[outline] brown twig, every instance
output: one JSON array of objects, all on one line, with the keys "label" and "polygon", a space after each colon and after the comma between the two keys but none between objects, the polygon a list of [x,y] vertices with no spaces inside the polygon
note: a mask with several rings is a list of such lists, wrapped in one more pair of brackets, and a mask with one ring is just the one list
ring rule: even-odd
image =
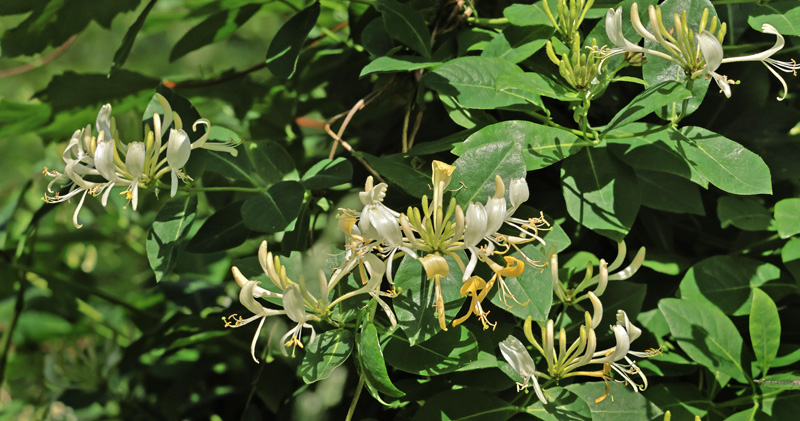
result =
[{"label": "brown twig", "polygon": [[[345,130],[355,113],[368,105],[375,100],[393,84],[390,81],[379,90],[371,93],[358,101],[354,105],[350,110],[341,113],[329,119],[325,124],[324,129],[334,140],[329,157],[330,160],[335,156],[336,150],[339,144],[352,154],[356,152],[349,143],[342,139]],[[379,182],[386,182],[362,157],[353,155]],[[331,125],[343,117],[345,118],[337,133],[332,132]]]},{"label": "brown twig", "polygon": [[56,59],[64,53],[72,44],[78,35],[73,35],[59,47],[48,55],[21,66],[3,70],[0,70],[0,78],[3,78],[28,72]]}]

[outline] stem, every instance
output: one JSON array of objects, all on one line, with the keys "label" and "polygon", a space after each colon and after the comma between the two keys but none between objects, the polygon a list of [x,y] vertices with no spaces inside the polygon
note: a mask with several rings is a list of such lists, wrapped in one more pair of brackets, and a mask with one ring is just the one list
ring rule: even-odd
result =
[{"label": "stem", "polygon": [[359,381],[355,392],[346,416],[345,421],[351,421],[353,417],[355,410],[357,404],[362,390],[364,385],[365,377],[364,373],[359,377]]},{"label": "stem", "polygon": [[0,78],[12,76],[28,72],[44,65],[56,59],[64,53],[72,44],[78,35],[73,35],[58,48],[46,56],[32,62],[16,67],[0,71]]},{"label": "stem", "polygon": [[3,337],[2,346],[0,349],[0,384],[3,384],[5,379],[5,371],[9,353],[11,346],[13,334],[18,323],[19,318],[24,306],[24,295],[26,282],[20,274],[18,277],[19,288],[15,302],[14,311],[4,336]]},{"label": "stem", "polygon": [[178,190],[187,192],[191,193],[198,192],[213,192],[217,191],[226,192],[230,191],[247,192],[262,192],[264,189],[260,187],[242,187],[230,186],[228,187],[179,187]]},{"label": "stem", "polygon": [[483,18],[471,17],[467,18],[467,22],[471,24],[479,25],[484,26],[501,26],[509,24],[509,20],[506,18]]},{"label": "stem", "polygon": [[759,3],[762,1],[760,0],[712,0],[711,3],[716,6],[720,5],[739,4],[755,3]]},{"label": "stem", "polygon": [[721,408],[737,406],[754,402],[755,401],[780,394],[786,390],[777,390],[771,392],[740,397],[729,401],[714,405],[715,408]]}]

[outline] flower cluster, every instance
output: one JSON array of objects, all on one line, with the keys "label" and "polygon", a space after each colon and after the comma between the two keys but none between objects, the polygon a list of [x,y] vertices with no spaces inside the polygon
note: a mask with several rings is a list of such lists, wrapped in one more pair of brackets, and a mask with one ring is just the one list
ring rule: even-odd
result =
[{"label": "flower cluster", "polygon": [[633,2],[630,12],[630,19],[635,31],[649,43],[659,45],[663,51],[642,47],[627,40],[623,34],[622,21],[622,7],[608,10],[605,20],[607,36],[616,47],[612,49],[589,47],[593,50],[601,54],[604,60],[616,54],[642,54],[666,59],[680,66],[691,79],[712,76],[726,97],[731,97],[730,85],[739,83],[716,72],[721,64],[746,61],[760,61],[777,77],[783,87],[784,93],[778,100],[784,99],[787,94],[787,86],[785,81],[775,69],[796,74],[800,66],[795,61],[783,62],[770,58],[785,46],[783,37],[772,25],[766,24],[762,25],[762,32],[777,36],[775,46],[763,52],[747,56],[723,58],[722,41],[726,33],[726,23],[719,24],[715,16],[708,23],[709,12],[706,8],[701,17],[699,25],[695,32],[688,27],[687,12],[673,15],[673,28],[667,29],[663,22],[661,9],[652,5],[647,9],[651,31],[644,26],[640,18],[637,4]]},{"label": "flower cluster", "polygon": [[[404,255],[418,261],[424,269],[428,279],[435,282],[434,306],[440,329],[447,330],[441,279],[449,275],[450,268],[444,256],[451,256],[462,271],[461,296],[471,298],[466,315],[452,321],[453,326],[461,324],[474,314],[486,328],[497,325],[490,322],[481,303],[495,284],[499,285],[500,300],[508,306],[514,305],[508,300],[516,301],[504,278],[521,276],[527,264],[539,267],[544,265],[527,257],[518,246],[532,242],[545,243],[539,235],[539,229],[546,229],[548,225],[543,216],[525,219],[514,216],[520,205],[529,198],[530,192],[524,179],[511,179],[508,191],[499,175],[495,179],[495,194],[482,203],[469,203],[466,212],[451,198],[448,207],[444,207],[444,197],[456,167],[437,161],[433,161],[432,199],[423,196],[420,208],[410,208],[403,214],[383,204],[388,186],[384,183],[375,184],[370,176],[359,196],[363,207],[361,212],[345,208],[339,218],[339,226],[345,235],[345,261],[328,277],[320,273],[320,297],[308,293],[302,276],[295,282],[291,281],[278,258],[267,252],[266,242],[259,251],[259,259],[266,275],[281,292],[271,292],[244,278],[237,268],[233,268],[234,277],[241,288],[240,302],[255,315],[244,320],[235,315],[225,321],[227,326],[238,327],[253,321],[273,315],[285,314],[298,324],[286,346],[300,345],[300,329],[309,320],[327,320],[336,305],[352,297],[367,294],[381,306],[392,326],[396,326],[396,317],[392,309],[382,298],[398,295],[393,285],[393,261]],[[337,297],[328,297],[330,291],[351,272],[357,275],[363,286]],[[269,309],[257,303],[256,298],[282,298],[283,310]],[[479,261],[487,265],[493,274],[487,281],[474,273]],[[514,229],[511,235],[499,232],[504,224]],[[462,261],[457,251],[469,252],[469,261]],[[387,291],[380,290],[384,279],[393,287]],[[523,259],[505,255],[515,249]],[[503,255],[503,264],[495,261],[495,255]],[[258,337],[258,330],[253,340],[253,347]]]},{"label": "flower cluster", "polygon": [[[601,259],[598,276],[594,276],[590,265],[581,284],[573,290],[566,290],[559,280],[557,258],[555,254],[550,259],[556,295],[562,302],[575,304],[587,298],[591,303],[592,312],[584,311],[584,322],[579,328],[579,336],[569,346],[565,329],[561,328],[556,336],[555,322],[551,319],[541,325],[541,342],[534,337],[531,317],[525,321],[524,328],[525,336],[542,357],[547,366],[547,371],[536,371],[533,359],[520,341],[511,335],[500,344],[501,353],[514,371],[522,377],[523,382],[518,384],[519,391],[532,385],[539,400],[548,403],[536,377],[557,381],[561,379],[577,376],[601,378],[606,382],[606,394],[598,398],[598,403],[608,395],[610,382],[631,386],[636,391],[645,390],[648,384],[647,379],[631,357],[645,358],[657,355],[661,351],[652,349],[644,352],[630,351],[631,343],[641,336],[641,330],[631,323],[623,309],[616,312],[616,324],[611,326],[615,339],[615,346],[604,349],[598,349],[596,330],[599,326],[603,317],[603,305],[599,298],[606,288],[608,281],[626,279],[634,274],[643,261],[644,250],[640,250],[631,265],[613,274],[609,274],[609,266]],[[617,269],[624,258],[625,252],[624,243],[621,243],[619,256],[612,265],[611,270]],[[589,291],[577,300],[574,292],[596,284],[594,291]],[[603,368],[592,371],[586,370],[586,366],[598,364]],[[637,376],[642,383],[635,382],[633,376]],[[614,373],[621,377],[615,379]]]},{"label": "flower cluster", "polygon": [[64,193],[56,192],[51,196],[45,195],[43,200],[48,203],[60,203],[80,195],[80,200],[73,215],[73,224],[79,229],[78,216],[87,194],[94,196],[102,195],[101,202],[105,207],[113,187],[125,187],[120,194],[126,196],[135,211],[138,205],[139,188],[157,188],[161,177],[170,172],[171,178],[170,196],[174,196],[178,188],[178,179],[190,179],[181,171],[189,160],[191,149],[202,148],[226,152],[235,156],[237,151],[232,144],[221,142],[209,142],[210,122],[205,119],[198,119],[191,127],[196,132],[199,124],[205,126],[205,132],[195,142],[191,142],[178,113],[174,111],[164,96],[156,94],[156,98],[164,112],[163,116],[157,113],[153,115],[153,129],[146,125],[144,141],[123,142],[114,119],[111,115],[111,104],[104,105],[99,112],[95,124],[97,134],[93,135],[91,124],[75,131],[62,155],[65,166],[63,173],[45,168],[44,174],[54,178],[47,187],[49,193],[54,193],[53,187],[58,182],[65,182]]}]

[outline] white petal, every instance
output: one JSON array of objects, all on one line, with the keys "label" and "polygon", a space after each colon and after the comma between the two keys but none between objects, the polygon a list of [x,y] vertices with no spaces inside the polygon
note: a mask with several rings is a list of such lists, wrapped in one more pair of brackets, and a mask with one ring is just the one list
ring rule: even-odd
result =
[{"label": "white petal", "polygon": [[113,133],[111,133],[111,126],[110,117],[112,108],[110,104],[104,104],[100,110],[96,119],[96,126],[98,133],[98,137],[101,131],[105,133],[105,138],[110,139],[113,137]]},{"label": "white petal", "polygon": [[126,168],[133,178],[139,178],[142,174],[145,161],[145,144],[142,142],[133,142],[129,144],[125,162]]},{"label": "white petal", "polygon": [[467,247],[475,247],[482,239],[486,230],[488,221],[488,217],[485,209],[483,205],[479,203],[470,203],[466,212],[465,223],[464,242]]},{"label": "white petal", "polygon": [[175,170],[182,168],[188,161],[191,151],[191,145],[188,136],[185,131],[179,130],[171,129],[167,149],[167,163]]},{"label": "white petal", "polygon": [[303,298],[299,288],[295,285],[290,285],[284,290],[283,297],[283,305],[288,317],[293,321],[299,323],[305,323],[306,317],[305,306]]},{"label": "white petal", "polygon": [[529,199],[530,193],[529,188],[527,182],[524,178],[513,178],[510,182],[509,191],[510,189],[509,197],[511,204],[512,210],[516,210],[519,205],[525,202]]},{"label": "white petal", "polygon": [[723,51],[722,46],[718,39],[708,31],[703,30],[697,37],[699,47],[706,61],[706,70],[707,74],[711,74],[717,70],[722,62],[723,56]]}]

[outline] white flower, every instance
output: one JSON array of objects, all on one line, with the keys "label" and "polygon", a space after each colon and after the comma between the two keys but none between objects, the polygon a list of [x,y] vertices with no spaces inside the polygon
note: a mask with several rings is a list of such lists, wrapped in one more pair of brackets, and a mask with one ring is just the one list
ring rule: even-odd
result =
[{"label": "white flower", "polygon": [[517,384],[519,390],[527,388],[530,381],[539,400],[544,404],[548,403],[545,397],[536,377],[536,372],[534,362],[524,345],[515,337],[510,334],[505,340],[499,343],[500,350],[504,358],[511,366],[523,379],[523,384]]},{"label": "white flower", "polygon": [[144,142],[132,142],[128,147],[125,164],[127,171],[133,179],[128,189],[124,193],[128,194],[128,199],[132,201],[132,207],[134,211],[137,209],[138,197],[138,185],[144,168],[146,151]]},{"label": "white flower", "polygon": [[762,32],[776,36],[776,41],[774,46],[760,53],[745,56],[725,58],[721,60],[721,63],[727,63],[749,61],[761,61],[767,68],[780,82],[783,88],[783,96],[776,98],[779,100],[784,100],[788,92],[787,84],[783,78],[775,69],[785,72],[790,72],[797,76],[797,70],[800,70],[800,65],[793,60],[790,62],[779,61],[771,58],[771,56],[778,52],[784,47],[785,43],[783,36],[778,32],[776,28],[766,23],[762,25]]},{"label": "white flower", "polygon": [[170,134],[167,146],[167,162],[171,169],[171,185],[170,196],[174,197],[177,191],[178,185],[178,178],[179,170],[188,162],[191,151],[191,144],[188,135],[182,130],[170,129]]},{"label": "white flower", "polygon": [[256,320],[260,320],[259,324],[251,342],[251,356],[256,363],[259,362],[255,355],[255,348],[260,332],[267,317],[282,314],[286,314],[286,311],[269,309],[261,305],[255,298],[270,296],[276,296],[280,297],[280,295],[268,291],[258,286],[258,282],[246,279],[236,267],[232,267],[232,271],[237,284],[241,287],[239,297],[240,303],[253,313],[251,317],[244,319],[235,314],[223,319],[226,327],[238,328]]},{"label": "white flower", "polygon": [[[681,65],[682,63],[670,55],[662,52],[642,47],[627,40],[624,35],[622,23],[622,14],[623,10],[621,6],[615,10],[613,8],[608,10],[605,17],[606,31],[607,36],[617,48],[607,50],[605,48],[600,52],[603,58],[597,68],[601,68],[604,61],[614,55],[626,53],[639,53],[653,55],[676,63]],[[645,38],[653,41],[660,42],[660,40],[645,30],[638,16],[638,9],[634,3],[631,9],[631,19],[637,32]],[[664,47],[670,50],[671,43],[665,42]],[[654,22],[651,17],[651,24]]]},{"label": "white flower", "polygon": [[291,284],[283,292],[283,307],[288,317],[297,324],[294,328],[290,329],[281,339],[285,346],[281,348],[283,355],[288,356],[287,347],[292,346],[292,355],[294,358],[296,346],[304,347],[300,339],[302,335],[302,327],[311,328],[311,337],[309,343],[313,343],[316,333],[312,325],[308,324],[309,317],[305,310],[305,305],[303,297],[297,285]]},{"label": "white flower", "polygon": [[702,31],[697,37],[699,47],[706,61],[706,67],[701,72],[706,75],[714,78],[722,93],[729,99],[731,95],[730,82],[727,77],[716,72],[723,60],[723,52],[721,42],[713,35],[707,31]]}]

